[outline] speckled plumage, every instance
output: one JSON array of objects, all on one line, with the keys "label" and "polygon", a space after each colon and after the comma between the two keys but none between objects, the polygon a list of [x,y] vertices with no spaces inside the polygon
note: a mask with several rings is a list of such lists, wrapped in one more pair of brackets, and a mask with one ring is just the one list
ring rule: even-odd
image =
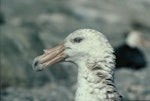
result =
[{"label": "speckled plumage", "polygon": [[[76,94],[75,101],[121,101],[121,97],[117,91],[115,87],[113,79],[114,69],[114,61],[115,57],[113,54],[113,49],[103,34],[97,31],[89,29],[80,29],[82,30],[78,30],[69,35],[66,39],[65,46],[71,47],[75,47],[74,50],[75,52],[73,53],[66,51],[67,55],[68,53],[72,54],[79,53],[73,56],[75,56],[76,57],[71,57],[66,60],[67,61],[71,61],[78,65],[78,86]],[[79,36],[84,38],[83,42],[80,43],[75,46],[74,44],[69,44],[71,39],[78,36],[79,38]]]}]

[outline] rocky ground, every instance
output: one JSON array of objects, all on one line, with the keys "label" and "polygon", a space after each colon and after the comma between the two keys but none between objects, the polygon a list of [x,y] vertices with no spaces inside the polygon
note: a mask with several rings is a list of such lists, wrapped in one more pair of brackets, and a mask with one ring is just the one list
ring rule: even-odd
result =
[{"label": "rocky ground", "polygon": [[[38,73],[33,71],[31,65],[34,58],[36,56],[43,53],[43,49],[52,47],[59,43],[71,32],[77,29],[82,28],[90,28],[98,30],[105,34],[108,38],[110,42],[113,46],[117,46],[124,41],[123,34],[129,30],[135,28],[142,32],[145,39],[150,40],[150,1],[148,0],[91,0],[93,1],[87,0],[28,0],[1,0],[0,24],[1,58],[1,67],[0,65],[1,73],[1,81],[0,85],[1,89],[1,101],[73,101],[76,84],[77,69],[74,65],[66,63],[58,64],[44,71]],[[116,71],[115,76],[115,81],[118,89],[123,96],[126,101],[150,101],[150,74],[149,76],[150,68],[150,46],[146,46],[143,50],[146,56],[148,63],[147,67],[142,69],[138,71],[130,69],[123,68]]]}]

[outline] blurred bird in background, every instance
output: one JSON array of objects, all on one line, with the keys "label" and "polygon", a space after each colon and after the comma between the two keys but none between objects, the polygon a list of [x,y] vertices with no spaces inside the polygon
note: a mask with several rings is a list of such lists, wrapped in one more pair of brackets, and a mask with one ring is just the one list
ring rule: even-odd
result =
[{"label": "blurred bird in background", "polygon": [[123,67],[125,67],[137,70],[141,69],[145,67],[146,67],[147,63],[147,60],[146,60],[144,52],[143,53],[142,48],[146,46],[146,39],[145,41],[140,32],[133,30],[134,31],[130,31],[126,36],[126,39],[124,43],[115,48],[116,61],[116,65],[117,69]]}]

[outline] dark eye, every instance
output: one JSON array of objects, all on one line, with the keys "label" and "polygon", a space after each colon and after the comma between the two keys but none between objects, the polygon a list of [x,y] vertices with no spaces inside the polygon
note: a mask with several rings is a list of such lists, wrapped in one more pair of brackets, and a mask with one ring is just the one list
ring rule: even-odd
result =
[{"label": "dark eye", "polygon": [[77,37],[72,40],[76,43],[80,43],[83,39],[82,37]]}]

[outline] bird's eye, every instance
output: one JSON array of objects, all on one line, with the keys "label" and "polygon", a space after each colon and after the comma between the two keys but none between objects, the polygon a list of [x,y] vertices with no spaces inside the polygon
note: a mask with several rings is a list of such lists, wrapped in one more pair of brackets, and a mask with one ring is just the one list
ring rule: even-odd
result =
[{"label": "bird's eye", "polygon": [[77,37],[73,39],[73,42],[78,43],[79,43],[84,39],[81,37]]}]

